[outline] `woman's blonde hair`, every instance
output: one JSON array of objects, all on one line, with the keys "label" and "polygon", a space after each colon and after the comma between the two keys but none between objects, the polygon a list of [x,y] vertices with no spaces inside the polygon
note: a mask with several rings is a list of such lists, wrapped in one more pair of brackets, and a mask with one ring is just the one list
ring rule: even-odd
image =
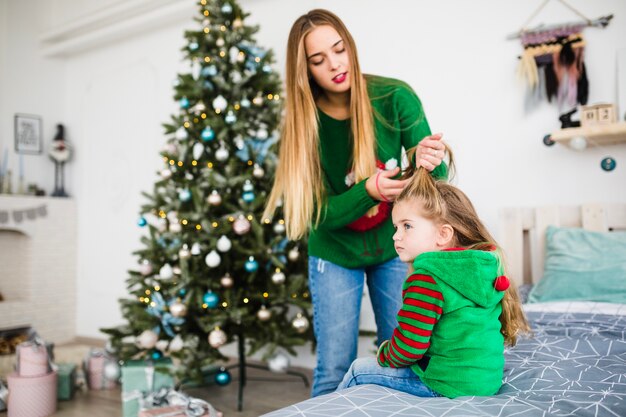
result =
[{"label": "woman's blonde hair", "polygon": [[316,224],[321,220],[326,194],[323,181],[319,150],[319,136],[316,100],[323,92],[309,73],[304,42],[307,35],[317,27],[325,25],[333,27],[342,39],[349,55],[350,71],[350,115],[353,144],[353,169],[356,183],[372,175],[376,169],[375,141],[371,103],[368,96],[365,78],[361,72],[354,40],[341,20],[335,14],[323,9],[315,9],[300,17],[294,22],[288,38],[286,68],[286,88],[285,109],[279,146],[279,159],[274,182],[263,217],[270,218],[282,200],[287,237],[293,240],[301,239],[307,232],[312,223]]},{"label": "woman's blonde hair", "polygon": [[[396,199],[396,204],[403,201],[418,201],[422,210],[420,214],[438,224],[449,224],[454,230],[453,245],[461,247],[478,250],[496,250],[502,269],[502,273],[506,275],[506,268],[503,255],[495,240],[479,218],[473,205],[467,195],[458,188],[446,182],[434,179],[428,171],[421,167],[416,168],[411,165],[403,175],[403,179],[411,179],[408,184]],[[518,334],[531,332],[522,309],[518,293],[514,281],[510,279],[510,286],[505,292],[502,302],[501,325],[501,331],[505,339],[505,343],[512,346],[516,343]],[[454,158],[450,149],[446,146],[449,157],[449,172],[454,171]],[[414,154],[416,148],[412,148],[408,154]]]}]

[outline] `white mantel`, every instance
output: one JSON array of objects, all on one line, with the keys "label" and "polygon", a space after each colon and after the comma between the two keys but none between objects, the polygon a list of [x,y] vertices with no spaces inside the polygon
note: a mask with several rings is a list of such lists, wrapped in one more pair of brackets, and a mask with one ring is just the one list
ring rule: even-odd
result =
[{"label": "white mantel", "polygon": [[57,343],[69,341],[75,337],[76,307],[76,251],[77,247],[76,214],[75,202],[70,199],[8,195],[0,195],[0,290],[4,297],[4,301],[0,302],[0,329],[30,325],[46,340]]}]

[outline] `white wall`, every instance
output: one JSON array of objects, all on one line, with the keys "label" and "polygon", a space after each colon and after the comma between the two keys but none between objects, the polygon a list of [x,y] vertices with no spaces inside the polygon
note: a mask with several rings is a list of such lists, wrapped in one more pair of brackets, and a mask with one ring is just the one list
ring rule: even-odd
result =
[{"label": "white wall", "polygon": [[[0,17],[6,8],[6,32],[0,24],[0,39],[9,38],[0,58],[1,120],[0,143],[12,143],[12,114],[20,110],[43,115],[47,142],[52,138],[53,123],[64,121],[77,149],[75,161],[70,164],[68,190],[77,199],[79,216],[78,335],[99,337],[98,328],[121,322],[117,299],[125,296],[126,269],[135,266],[131,251],[139,248],[140,231],[135,225],[143,190],[150,190],[160,163],[158,151],[164,142],[161,126],[176,109],[171,82],[186,63],[180,62],[184,28],[193,28],[193,1],[153,1],[153,13],[176,6],[178,12],[168,19],[143,14],[137,31],[70,32],[66,23],[70,18],[87,19],[118,7],[140,6],[143,0],[98,2],[57,0],[40,9],[41,0],[0,1]],[[458,157],[458,184],[469,194],[486,223],[497,234],[497,210],[503,206],[574,203],[585,201],[626,202],[626,144],[577,152],[558,145],[547,149],[542,143],[542,136],[559,127],[556,106],[544,104],[531,111],[525,111],[523,89],[516,77],[517,56],[522,52],[519,42],[505,40],[506,35],[517,30],[541,1],[390,0],[383,2],[356,0],[331,1],[321,0],[241,0],[241,4],[251,13],[250,22],[262,24],[258,39],[263,46],[274,48],[282,72],[288,29],[295,18],[313,7],[329,8],[343,18],[356,40],[364,71],[400,78],[410,83],[423,100],[433,131],[442,131]],[[616,14],[608,29],[586,29],[586,61],[590,82],[590,102],[617,102],[616,50],[626,48],[626,2],[620,0],[570,1],[591,18],[611,13]],[[550,2],[533,24],[578,20],[576,16],[557,2]],[[41,183],[49,183],[53,165],[44,157],[32,157],[26,170]],[[600,159],[608,154],[617,159],[617,169],[609,174],[599,169]],[[42,27],[47,29],[49,45],[42,50],[36,41]],[[55,59],[42,59],[42,53],[57,54]],[[66,38],[53,38],[56,32]]]}]

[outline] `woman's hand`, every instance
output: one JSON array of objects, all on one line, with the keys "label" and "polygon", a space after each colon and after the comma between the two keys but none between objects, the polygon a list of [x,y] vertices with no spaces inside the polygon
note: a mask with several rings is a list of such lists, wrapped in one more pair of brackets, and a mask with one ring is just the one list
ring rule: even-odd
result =
[{"label": "woman's hand", "polygon": [[417,146],[415,157],[416,166],[421,166],[430,171],[431,171],[441,164],[445,156],[445,147],[441,139],[443,135],[442,133],[437,133],[423,138]]},{"label": "woman's hand", "polygon": [[400,172],[400,168],[397,167],[392,170],[386,171],[379,171],[377,174],[370,176],[366,182],[366,190],[370,196],[374,199],[387,202],[391,202],[395,200],[400,193],[407,184],[409,180],[396,180],[392,178]]}]

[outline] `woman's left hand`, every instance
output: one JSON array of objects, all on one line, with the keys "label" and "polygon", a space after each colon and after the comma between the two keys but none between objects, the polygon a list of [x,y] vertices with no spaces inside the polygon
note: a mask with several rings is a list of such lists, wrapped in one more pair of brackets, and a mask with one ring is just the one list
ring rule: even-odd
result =
[{"label": "woman's left hand", "polygon": [[421,166],[430,171],[431,171],[441,164],[445,156],[445,147],[441,139],[443,135],[442,133],[437,133],[423,138],[417,146],[415,157],[416,162],[416,166]]}]

